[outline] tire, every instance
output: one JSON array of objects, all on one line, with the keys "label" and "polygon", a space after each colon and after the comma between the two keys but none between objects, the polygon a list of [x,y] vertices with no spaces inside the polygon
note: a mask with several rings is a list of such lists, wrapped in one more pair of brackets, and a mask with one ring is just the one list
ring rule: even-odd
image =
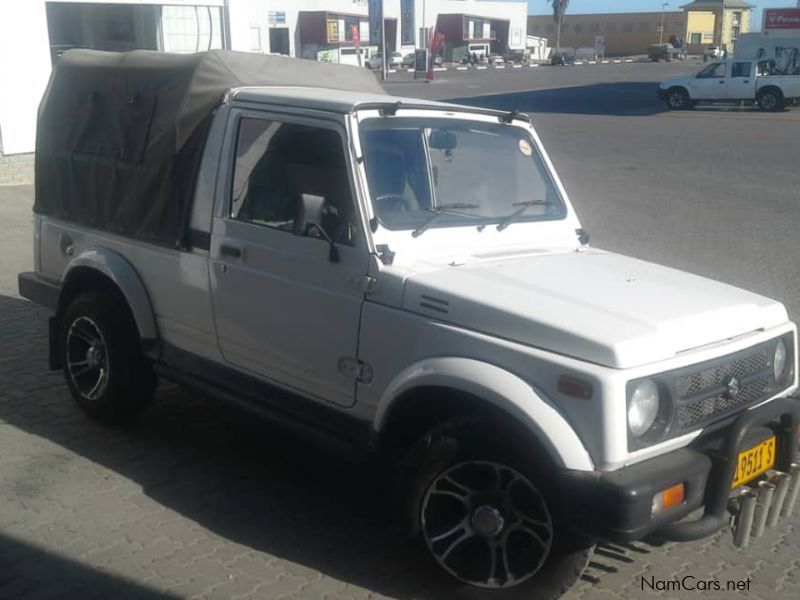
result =
[{"label": "tire", "polygon": [[756,99],[759,107],[762,111],[771,112],[781,111],[784,107],[785,101],[782,94],[778,89],[768,88],[760,91]]},{"label": "tire", "polygon": [[141,353],[139,336],[133,317],[122,296],[116,293],[93,291],[76,297],[63,314],[59,336],[59,350],[66,382],[78,406],[92,419],[108,425],[124,425],[133,421],[152,399],[157,381],[150,363]]},{"label": "tire", "polygon": [[672,110],[685,110],[691,106],[691,101],[687,91],[682,88],[671,88],[668,92],[666,100],[667,106]]},{"label": "tire", "polygon": [[[528,445],[510,443],[507,426],[493,428],[483,421],[449,421],[428,434],[410,450],[401,468],[401,482],[404,486],[406,526],[411,536],[447,579],[448,597],[477,600],[548,599],[559,597],[577,581],[587,565],[594,549],[594,542],[569,533],[564,515],[559,514],[554,473],[535,460],[537,452]],[[461,492],[469,487],[470,480],[481,493],[467,497]],[[487,493],[489,480],[504,490]],[[494,548],[494,577],[486,577],[492,569],[490,548]]]}]

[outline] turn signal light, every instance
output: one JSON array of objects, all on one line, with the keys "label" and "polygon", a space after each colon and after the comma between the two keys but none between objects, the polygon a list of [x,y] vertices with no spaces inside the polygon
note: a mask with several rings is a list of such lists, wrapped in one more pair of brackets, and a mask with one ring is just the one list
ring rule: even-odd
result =
[{"label": "turn signal light", "polygon": [[578,378],[567,375],[561,375],[558,380],[558,391],[563,394],[576,398],[586,400],[591,399],[593,391],[593,387],[591,383]]},{"label": "turn signal light", "polygon": [[680,505],[685,501],[685,485],[681,483],[663,490],[654,496],[652,504],[652,515]]}]

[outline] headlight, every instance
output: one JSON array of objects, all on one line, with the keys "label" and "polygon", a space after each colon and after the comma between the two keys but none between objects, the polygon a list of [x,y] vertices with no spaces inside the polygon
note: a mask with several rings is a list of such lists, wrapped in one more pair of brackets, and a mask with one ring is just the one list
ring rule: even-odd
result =
[{"label": "headlight", "polygon": [[786,374],[787,362],[787,354],[788,354],[786,345],[783,339],[779,339],[776,345],[773,360],[773,369],[776,382],[780,382]]},{"label": "headlight", "polygon": [[658,387],[652,380],[644,380],[637,384],[632,393],[628,405],[628,424],[631,434],[637,438],[645,434],[653,425],[658,417],[660,401]]}]

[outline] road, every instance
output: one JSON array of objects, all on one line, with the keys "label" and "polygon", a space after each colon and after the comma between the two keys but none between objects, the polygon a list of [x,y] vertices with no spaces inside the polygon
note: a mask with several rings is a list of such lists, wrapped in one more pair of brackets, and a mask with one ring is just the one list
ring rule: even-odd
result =
[{"label": "road", "polygon": [[[0,188],[0,508],[0,598],[224,598],[285,599],[444,598],[440,580],[413,547],[401,541],[391,519],[392,499],[378,472],[363,465],[346,463],[211,400],[170,385],[162,385],[153,406],[135,428],[121,433],[90,423],[76,411],[59,374],[46,371],[46,312],[16,296],[16,273],[31,266],[30,188]],[[795,317],[800,316],[798,258],[795,239],[800,219],[800,176],[796,152],[800,111],[768,115],[741,110],[665,113],[653,98],[653,82],[685,66],[625,64],[448,74],[446,80],[422,85],[402,76],[387,88],[402,95],[447,98],[530,112],[596,245],[682,268],[784,299]],[[799,515],[753,543],[746,552],[734,548],[727,531],[689,545],[642,543],[600,548],[582,581],[565,598],[569,600],[702,597],[785,599],[800,597],[800,519]],[[688,577],[749,582],[747,591],[734,593],[650,591],[645,582],[671,581]],[[481,95],[488,85],[501,94]]]}]

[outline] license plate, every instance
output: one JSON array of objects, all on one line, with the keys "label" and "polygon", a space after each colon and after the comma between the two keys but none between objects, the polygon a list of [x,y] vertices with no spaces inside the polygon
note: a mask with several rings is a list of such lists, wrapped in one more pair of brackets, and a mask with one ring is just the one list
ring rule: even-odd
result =
[{"label": "license plate", "polygon": [[732,489],[750,481],[773,467],[775,462],[776,438],[773,436],[754,447],[739,453],[738,457],[736,473],[732,485]]}]

